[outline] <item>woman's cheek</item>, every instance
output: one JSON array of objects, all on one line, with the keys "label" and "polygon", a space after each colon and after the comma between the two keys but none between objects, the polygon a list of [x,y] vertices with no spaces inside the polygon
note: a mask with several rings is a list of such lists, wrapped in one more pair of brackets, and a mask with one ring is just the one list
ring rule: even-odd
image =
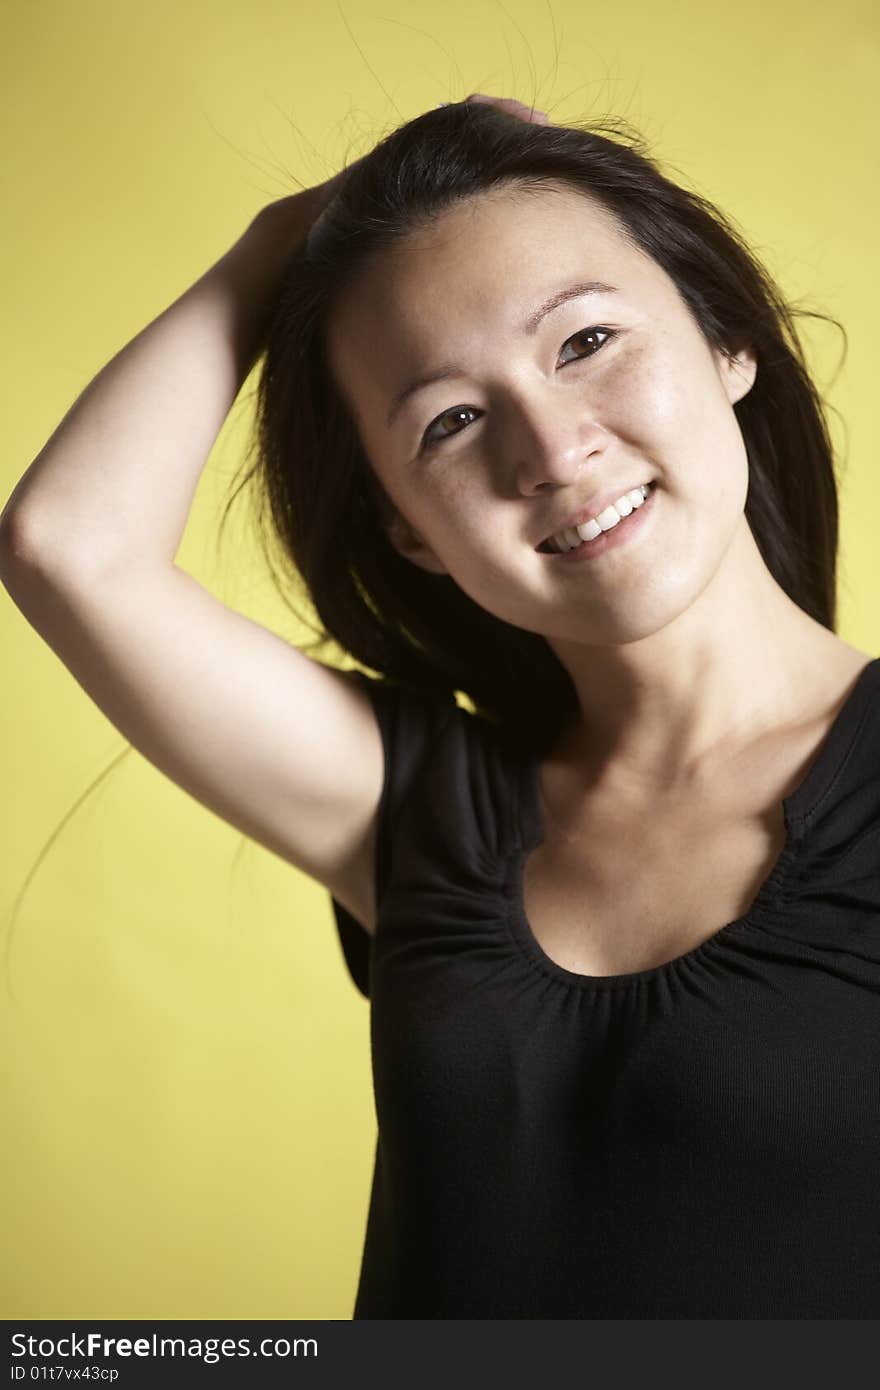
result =
[{"label": "woman's cheek", "polygon": [[669,441],[682,426],[688,415],[687,399],[680,387],[669,375],[655,369],[651,371],[633,372],[619,382],[620,390],[617,398],[622,420],[636,438],[648,445]]}]

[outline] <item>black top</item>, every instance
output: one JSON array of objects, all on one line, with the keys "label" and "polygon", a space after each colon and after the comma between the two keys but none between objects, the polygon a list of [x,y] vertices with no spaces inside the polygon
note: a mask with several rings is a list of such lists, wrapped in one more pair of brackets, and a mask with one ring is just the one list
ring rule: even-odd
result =
[{"label": "black top", "polygon": [[373,938],[333,899],[345,957],[357,986],[370,997],[372,1064],[379,1135],[355,1318],[880,1318],[880,656],[863,668],[800,787],[784,801],[786,845],[747,913],[684,955],[652,969],[602,978],[576,974],[549,960],[530,930],[521,898],[522,863],[542,837],[537,758],[511,752],[489,725],[445,697],[390,686],[354,672],[374,702],[386,754],[377,853],[378,926]]}]

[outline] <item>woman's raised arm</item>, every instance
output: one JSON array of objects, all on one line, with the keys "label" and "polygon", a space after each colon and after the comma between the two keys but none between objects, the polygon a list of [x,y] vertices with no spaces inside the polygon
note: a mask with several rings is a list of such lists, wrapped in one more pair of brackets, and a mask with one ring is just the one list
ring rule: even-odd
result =
[{"label": "woman's raised arm", "polygon": [[116,356],[83,393],[16,487],[0,522],[0,578],[16,604],[103,712],[146,758],[206,806],[322,883],[371,931],[373,923],[373,834],[384,769],[378,726],[366,695],[349,676],[315,662],[271,632],[225,606],[174,563],[198,479],[228,409],[260,348],[264,327],[287,260],[333,192],[335,181],[268,206],[229,252]]},{"label": "woman's raised arm", "polygon": [[267,205],[228,251],[183,294],[131,340],[91,381],[21,478],[0,516],[0,528],[7,556],[38,557],[41,565],[67,572],[73,566],[99,572],[144,559],[174,563],[201,473],[222,425],[260,349],[285,266],[334,191],[339,175],[328,183]]}]

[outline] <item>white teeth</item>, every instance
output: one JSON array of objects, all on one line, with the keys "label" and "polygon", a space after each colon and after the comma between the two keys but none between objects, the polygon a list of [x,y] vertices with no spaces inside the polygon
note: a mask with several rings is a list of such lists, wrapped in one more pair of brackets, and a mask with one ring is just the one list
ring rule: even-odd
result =
[{"label": "white teeth", "polygon": [[611,529],[634,510],[641,507],[649,494],[651,484],[645,484],[626,493],[614,503],[605,508],[597,517],[592,518],[575,528],[570,528],[551,538],[549,544],[557,551],[565,551],[596,538],[603,532]]},{"label": "white teeth", "polygon": [[603,531],[610,531],[619,521],[623,521],[619,511],[613,504],[606,508],[604,512],[599,512],[599,516],[595,518],[601,526]]},{"label": "white teeth", "polygon": [[602,528],[597,517],[592,517],[587,521],[582,521],[576,528],[578,536],[583,541],[595,541],[595,538],[602,534]]}]

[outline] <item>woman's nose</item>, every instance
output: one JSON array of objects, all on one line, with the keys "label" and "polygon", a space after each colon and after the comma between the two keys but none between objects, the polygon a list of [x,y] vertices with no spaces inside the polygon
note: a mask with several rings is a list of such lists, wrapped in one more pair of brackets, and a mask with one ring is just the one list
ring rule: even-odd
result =
[{"label": "woman's nose", "polygon": [[607,433],[595,420],[584,402],[561,404],[557,398],[552,404],[545,400],[541,405],[521,406],[515,417],[508,422],[508,459],[514,460],[517,489],[527,496],[546,484],[563,485],[570,483],[593,457],[604,449]]}]

